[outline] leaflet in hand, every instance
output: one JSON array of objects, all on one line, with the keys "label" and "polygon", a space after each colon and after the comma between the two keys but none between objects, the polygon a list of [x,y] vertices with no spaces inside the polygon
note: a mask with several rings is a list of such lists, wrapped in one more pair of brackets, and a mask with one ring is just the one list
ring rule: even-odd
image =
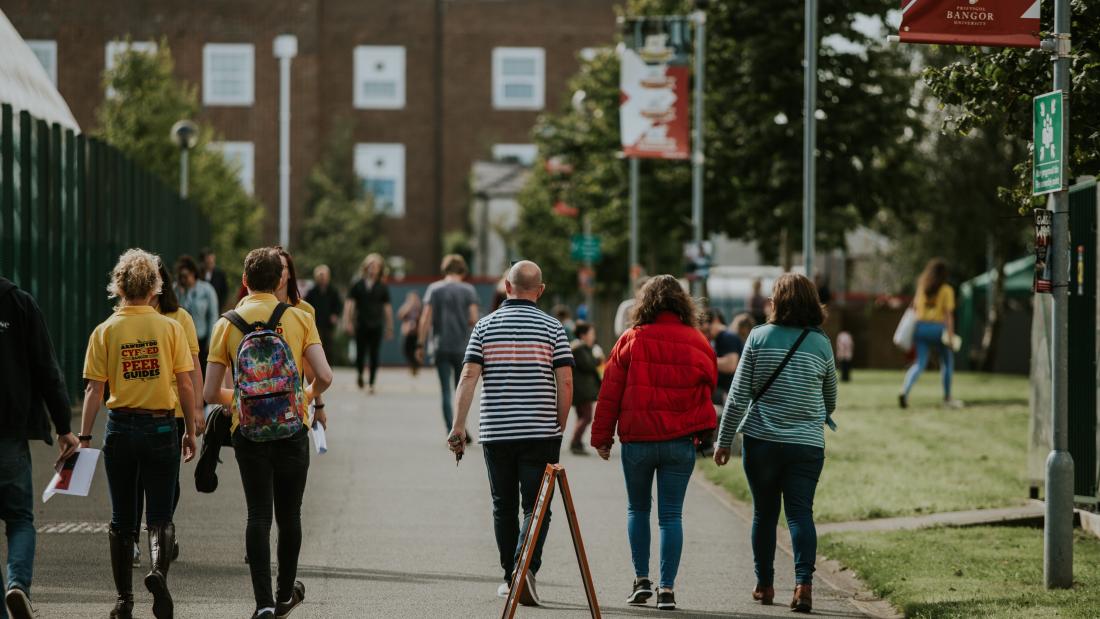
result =
[{"label": "leaflet in hand", "polygon": [[89,494],[90,488],[100,454],[100,450],[89,448],[81,448],[64,461],[60,469],[53,477],[44,491],[42,499],[45,503],[55,494],[64,494],[80,496],[85,496]]},{"label": "leaflet in hand", "polygon": [[314,440],[315,450],[318,455],[325,454],[327,451],[327,442],[324,428],[317,420],[312,425],[312,431]]}]

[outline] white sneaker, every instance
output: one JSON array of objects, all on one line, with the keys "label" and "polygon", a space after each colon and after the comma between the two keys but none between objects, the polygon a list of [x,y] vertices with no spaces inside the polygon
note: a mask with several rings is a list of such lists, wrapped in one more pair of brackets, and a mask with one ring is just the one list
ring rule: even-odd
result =
[{"label": "white sneaker", "polygon": [[944,408],[955,409],[961,409],[965,407],[965,403],[963,401],[956,399],[947,399],[949,400],[944,400],[943,404]]},{"label": "white sneaker", "polygon": [[535,575],[529,572],[526,575],[525,583],[520,593],[519,604],[526,606],[540,606],[540,600],[537,593]]},{"label": "white sneaker", "polygon": [[503,582],[498,588],[497,592],[497,596],[503,598],[509,597],[510,589],[510,582]]}]

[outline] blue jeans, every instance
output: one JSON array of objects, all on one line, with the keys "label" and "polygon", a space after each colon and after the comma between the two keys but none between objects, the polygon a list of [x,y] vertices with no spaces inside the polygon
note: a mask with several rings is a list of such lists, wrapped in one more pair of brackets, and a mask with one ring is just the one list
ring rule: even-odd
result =
[{"label": "blue jeans", "polygon": [[453,411],[452,398],[462,371],[464,357],[464,353],[442,352],[436,352],[434,356],[442,392],[442,410],[447,432],[450,432],[453,422]]},{"label": "blue jeans", "polygon": [[109,411],[103,450],[103,457],[112,505],[111,528],[116,531],[129,533],[139,525],[134,514],[139,494],[144,493],[146,500],[146,523],[152,527],[172,522],[180,456],[174,417]]},{"label": "blue jeans", "polygon": [[772,586],[774,582],[774,557],[776,545],[776,533],[781,501],[785,510],[794,554],[796,584],[812,584],[815,569],[817,538],[813,517],[813,502],[817,484],[824,464],[824,448],[797,444],[766,441],[745,435],[742,450],[744,468],[753,499],[753,519],[751,536],[757,582],[762,586]]},{"label": "blue jeans", "polygon": [[917,322],[914,334],[914,340],[917,356],[916,362],[909,369],[906,375],[903,388],[903,394],[908,395],[916,381],[927,365],[931,348],[937,350],[942,368],[943,391],[945,400],[950,400],[953,369],[953,352],[951,348],[944,344],[942,340],[946,326],[941,322]]},{"label": "blue jeans", "polygon": [[650,520],[654,475],[657,481],[658,522],[660,534],[660,587],[672,589],[677,575],[683,544],[682,512],[687,488],[694,468],[696,455],[692,439],[688,436],[667,441],[624,443],[622,447],[622,462],[628,499],[627,530],[636,577],[648,577],[650,553]]},{"label": "blue jeans", "polygon": [[[33,498],[30,449],[26,440],[13,438],[0,438],[0,517],[5,523],[8,549],[6,590],[16,586],[29,594],[33,573],[33,565],[35,554],[36,532],[34,524]],[[0,602],[0,618],[7,619],[6,606]]]}]

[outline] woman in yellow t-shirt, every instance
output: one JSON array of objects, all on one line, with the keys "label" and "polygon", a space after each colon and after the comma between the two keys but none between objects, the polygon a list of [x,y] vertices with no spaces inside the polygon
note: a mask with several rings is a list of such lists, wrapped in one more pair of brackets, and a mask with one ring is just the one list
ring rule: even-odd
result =
[{"label": "woman in yellow t-shirt", "polygon": [[914,305],[918,321],[913,334],[917,357],[905,376],[902,390],[899,394],[899,406],[906,409],[910,391],[927,364],[930,351],[934,349],[938,352],[942,371],[944,402],[946,406],[957,407],[962,404],[951,397],[953,366],[953,353],[955,297],[954,289],[947,283],[947,266],[944,260],[937,258],[928,262],[917,283]]},{"label": "woman in yellow t-shirt", "polygon": [[[110,296],[121,300],[117,310],[94,330],[89,339],[83,373],[86,383],[80,439],[82,448],[88,448],[106,383],[111,385],[103,452],[113,513],[109,533],[112,570],[118,596],[113,616],[130,617],[133,607],[132,568],[137,490],[134,481],[140,474],[147,503],[146,521],[150,545],[151,569],[143,581],[154,597],[153,613],[158,619],[173,616],[173,604],[166,580],[175,538],[172,511],[181,446],[185,461],[190,461],[195,452],[194,417],[185,417],[185,435],[179,439],[173,413],[178,400],[186,412],[195,410],[195,397],[189,372],[195,368],[180,323],[161,315],[149,304],[163,286],[156,257],[140,249],[127,249],[113,269],[108,289]],[[179,392],[171,385],[173,375]]]},{"label": "woman in yellow t-shirt", "polygon": [[[187,345],[195,368],[190,373],[194,394],[201,394],[203,389],[203,380],[199,358],[200,349],[195,324],[189,312],[180,306],[172,284],[171,275],[164,265],[164,261],[158,255],[158,270],[162,281],[161,292],[151,300],[150,305],[163,315],[178,322],[183,329]],[[138,566],[140,554],[139,528],[144,506],[144,495],[139,474],[136,486],[137,497],[135,517],[135,533],[134,564]],[[205,427],[205,418],[203,414],[201,397],[196,396],[193,417],[195,422],[196,436],[203,434]],[[178,438],[182,438],[186,433],[185,418],[182,406],[177,399],[175,417]],[[173,515],[178,506],[181,494],[178,471],[177,469],[176,489],[173,504]],[[173,562],[179,555],[178,539],[172,549]],[[178,391],[173,375],[173,388]]]}]

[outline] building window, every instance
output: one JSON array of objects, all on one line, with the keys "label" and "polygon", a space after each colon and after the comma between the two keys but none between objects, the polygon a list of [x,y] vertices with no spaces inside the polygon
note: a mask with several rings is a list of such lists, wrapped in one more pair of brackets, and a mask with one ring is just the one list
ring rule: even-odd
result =
[{"label": "building window", "polygon": [[203,104],[210,106],[251,106],[254,102],[254,46],[250,44],[205,44],[203,50]]},{"label": "building window", "polygon": [[373,204],[376,211],[392,217],[402,217],[405,213],[405,146],[401,144],[368,143],[355,145],[355,169],[365,192],[373,197]]},{"label": "building window", "polygon": [[405,67],[406,57],[405,48],[400,46],[359,46],[354,49],[354,89],[353,104],[358,109],[402,109],[405,105]]},{"label": "building window", "polygon": [[510,109],[541,110],[544,106],[545,55],[543,48],[528,48],[500,47],[493,49],[492,55],[493,77],[493,106],[498,109]]},{"label": "building window", "polygon": [[33,52],[45,70],[54,86],[57,87],[57,42],[52,40],[28,40],[26,42]]},{"label": "building window", "polygon": [[254,192],[254,146],[252,142],[217,142],[209,144],[212,148],[220,152],[229,167],[235,171],[242,186],[251,196]]},{"label": "building window", "polygon": [[534,163],[537,155],[537,147],[533,144],[497,144],[492,147],[492,158],[497,161],[514,162],[529,166]]}]

